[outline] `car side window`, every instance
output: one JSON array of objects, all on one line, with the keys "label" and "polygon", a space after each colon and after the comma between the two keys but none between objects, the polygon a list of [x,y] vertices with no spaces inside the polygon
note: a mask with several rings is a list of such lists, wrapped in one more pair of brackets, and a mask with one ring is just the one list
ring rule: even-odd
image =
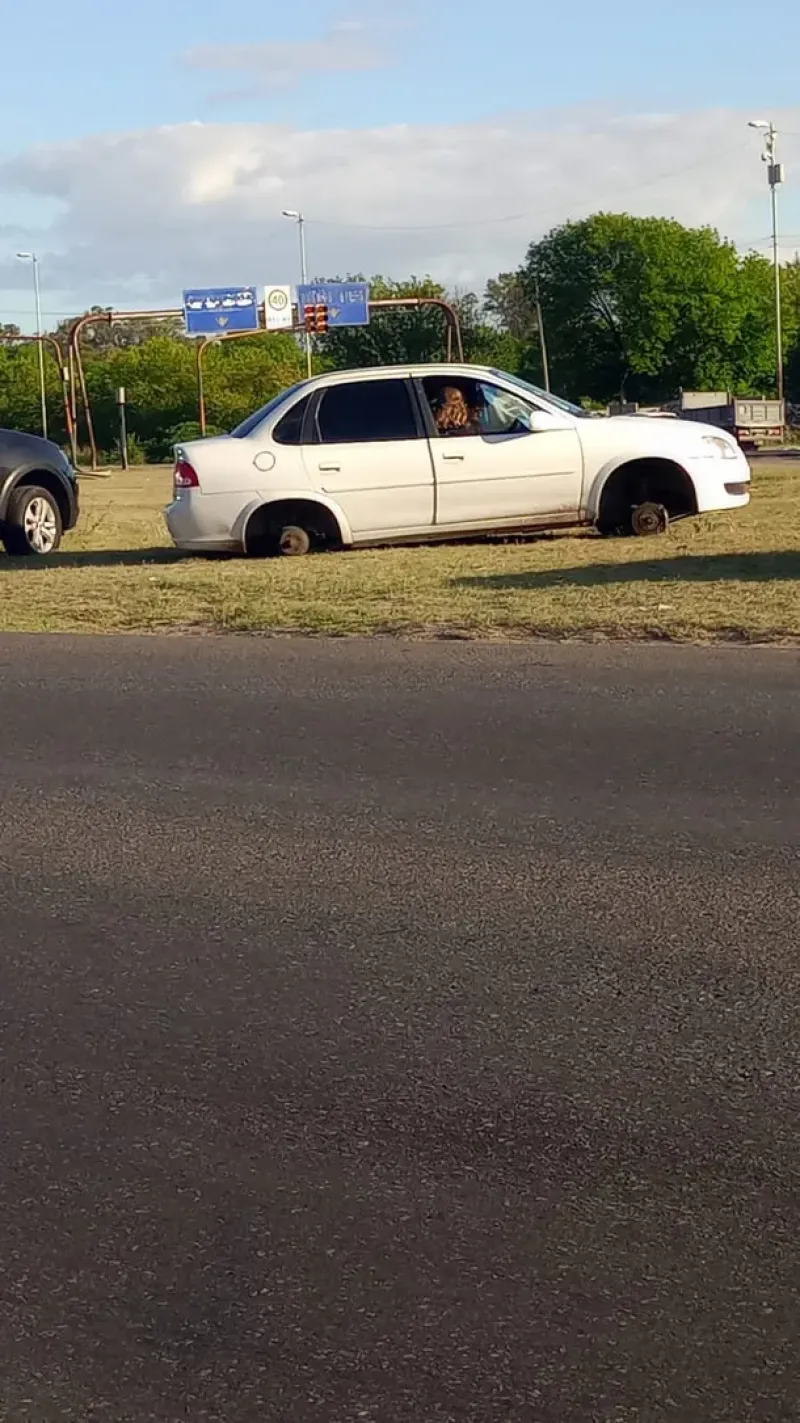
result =
[{"label": "car side window", "polygon": [[481,434],[480,416],[481,400],[479,384],[475,379],[437,375],[423,378],[422,385],[431,414],[436,437],[445,438],[461,437]]},{"label": "car side window", "polygon": [[316,439],[323,444],[381,442],[410,440],[420,438],[408,383],[404,380],[386,379],[349,382],[330,386],[323,392],[316,414]]},{"label": "car side window", "polygon": [[516,394],[484,381],[458,376],[437,376],[424,378],[423,386],[433,419],[436,435],[440,437],[510,435],[530,432],[530,417],[535,407]]},{"label": "car side window", "polygon": [[307,395],[297,402],[278,422],[272,434],[272,439],[276,442],[283,445],[300,445],[302,440],[304,420],[311,396]]},{"label": "car side window", "polygon": [[515,393],[481,381],[479,387],[481,399],[480,408],[481,433],[488,435],[494,435],[530,433],[530,420],[535,407]]}]

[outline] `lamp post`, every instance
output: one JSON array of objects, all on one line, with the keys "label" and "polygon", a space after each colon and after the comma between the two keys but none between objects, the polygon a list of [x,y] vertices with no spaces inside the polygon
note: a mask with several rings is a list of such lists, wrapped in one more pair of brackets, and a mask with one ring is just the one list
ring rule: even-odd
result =
[{"label": "lamp post", "polygon": [[44,438],[48,438],[48,422],[44,355],[42,338],[43,334],[39,274],[39,261],[37,255],[32,252],[17,252],[17,258],[22,261],[28,261],[32,264],[35,307],[36,333],[38,340],[38,353],[41,417],[42,431]]},{"label": "lamp post", "polygon": [[784,391],[783,353],[782,346],[781,279],[779,253],[777,199],[777,189],[783,183],[784,175],[783,165],[776,161],[776,145],[777,131],[773,122],[765,120],[754,120],[749,122],[750,127],[763,132],[765,145],[762,158],[766,165],[771,202],[772,238],[774,277],[777,398],[783,400]]},{"label": "lamp post", "polygon": [[[296,210],[283,210],[282,216],[296,222],[299,234],[301,281],[303,285],[307,284],[308,279],[305,228],[305,219],[303,214]],[[310,333],[306,330],[304,339],[305,343],[307,374],[310,379],[312,373],[312,350]],[[300,314],[298,309],[298,319]]]}]

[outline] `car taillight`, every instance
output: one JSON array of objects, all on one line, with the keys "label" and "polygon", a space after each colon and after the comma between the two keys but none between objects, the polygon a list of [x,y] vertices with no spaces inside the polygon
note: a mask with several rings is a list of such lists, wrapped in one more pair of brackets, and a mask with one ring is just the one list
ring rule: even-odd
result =
[{"label": "car taillight", "polygon": [[178,459],[175,464],[173,476],[174,489],[180,489],[195,488],[199,487],[199,482],[195,469],[184,459]]}]

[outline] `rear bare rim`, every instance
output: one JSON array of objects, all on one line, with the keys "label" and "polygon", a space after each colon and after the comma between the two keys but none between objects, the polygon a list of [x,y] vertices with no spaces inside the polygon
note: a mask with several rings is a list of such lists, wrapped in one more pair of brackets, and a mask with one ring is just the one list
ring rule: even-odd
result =
[{"label": "rear bare rim", "polygon": [[247,524],[244,542],[246,554],[251,557],[300,557],[312,552],[338,547],[341,543],[339,528],[334,517],[327,508],[310,500],[299,500],[294,502],[286,501],[263,506],[254,512]]},{"label": "rear bare rim", "polygon": [[290,557],[304,556],[311,550],[311,538],[307,530],[297,525],[287,525],[281,529],[277,536],[277,551],[281,556]]}]

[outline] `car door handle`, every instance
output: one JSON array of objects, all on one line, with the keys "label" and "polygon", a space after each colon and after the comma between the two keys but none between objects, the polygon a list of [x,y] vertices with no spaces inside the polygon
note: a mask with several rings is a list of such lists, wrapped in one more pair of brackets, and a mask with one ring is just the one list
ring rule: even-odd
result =
[{"label": "car door handle", "polygon": [[464,454],[443,454],[443,461],[458,462],[463,462],[464,458]]},{"label": "car door handle", "polygon": [[318,467],[321,472],[341,472],[341,467],[337,464],[320,464]]}]

